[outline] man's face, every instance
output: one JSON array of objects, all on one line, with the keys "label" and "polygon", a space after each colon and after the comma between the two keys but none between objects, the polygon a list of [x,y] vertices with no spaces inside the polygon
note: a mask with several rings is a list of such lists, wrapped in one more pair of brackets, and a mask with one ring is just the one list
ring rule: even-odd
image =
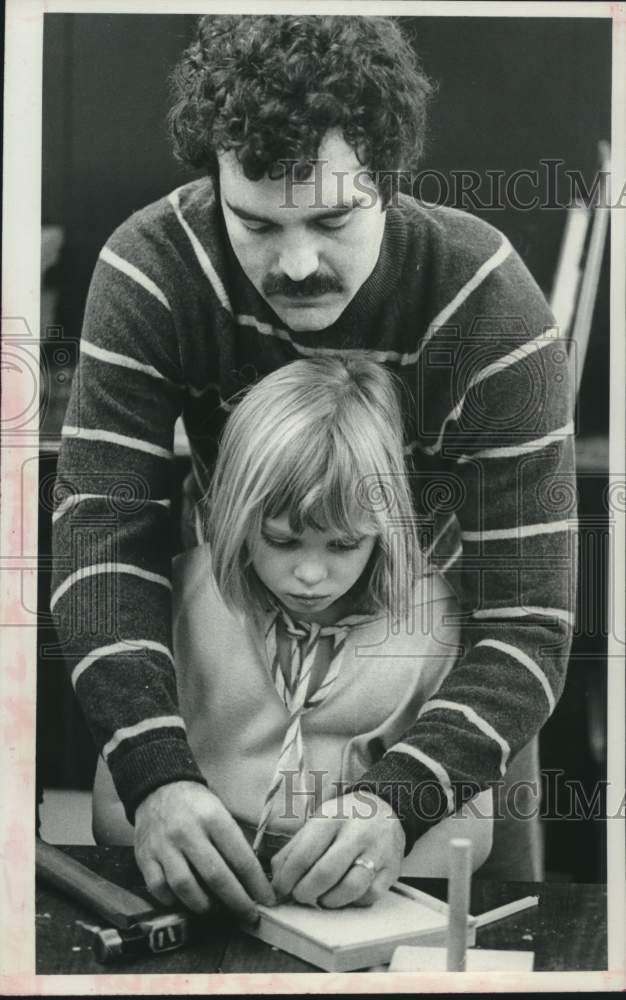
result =
[{"label": "man's face", "polygon": [[317,162],[310,176],[298,183],[289,175],[273,180],[266,176],[258,181],[247,180],[232,150],[219,156],[220,198],[227,231],[234,251],[247,277],[284,323],[294,331],[320,331],[336,321],[375,267],[378,257],[384,229],[384,213],[372,180],[365,173],[354,152],[336,129],[327,133],[319,149]]}]

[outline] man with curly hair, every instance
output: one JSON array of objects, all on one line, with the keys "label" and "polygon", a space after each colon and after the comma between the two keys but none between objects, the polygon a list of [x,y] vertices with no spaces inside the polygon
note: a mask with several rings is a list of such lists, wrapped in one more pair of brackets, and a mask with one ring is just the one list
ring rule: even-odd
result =
[{"label": "man with curly hair", "polygon": [[[413,462],[416,505],[425,523],[424,554],[455,588],[462,612],[463,642],[455,667],[400,742],[373,754],[344,796],[369,795],[390,822],[369,825],[346,810],[343,819],[312,818],[274,860],[274,889],[308,903],[347,881],[349,873],[327,859],[330,839],[350,846],[349,853],[397,872],[398,823],[406,854],[426,831],[482,789],[497,786],[552,711],[564,684],[572,621],[573,513],[547,504],[545,484],[572,473],[572,429],[567,363],[550,330],[554,320],[529,273],[502,233],[465,213],[417,202],[397,191],[398,172],[415,168],[423,148],[427,105],[432,89],[396,20],[379,16],[204,16],[176,71],[171,130],[176,154],[205,175],[135,214],[113,234],[99,256],[87,304],[78,374],[74,384],[59,462],[59,484],[70,492],[54,515],[55,572],[51,608],[58,616],[73,683],[135,834],[136,856],[149,888],[166,903],[177,897],[196,911],[205,908],[209,889],[245,917],[254,917],[256,901],[271,902],[274,894],[244,836],[205,782],[189,748],[177,701],[171,646],[170,559],[162,540],[168,528],[174,423],[182,412],[193,456],[187,495],[195,501],[206,492],[230,398],[253,381],[298,357],[359,349],[392,369],[403,382],[407,461]],[[123,472],[140,476],[147,487],[141,509],[120,513],[112,539],[102,470],[110,470],[112,490]],[[518,877],[532,878],[530,824],[522,824],[510,859]],[[72,545],[72,524],[77,515],[90,522],[90,546]],[[359,878],[342,895],[343,902],[366,901],[368,885]],[[104,578],[115,588],[114,625],[100,586]],[[422,472],[436,478],[438,490],[423,489]]]}]

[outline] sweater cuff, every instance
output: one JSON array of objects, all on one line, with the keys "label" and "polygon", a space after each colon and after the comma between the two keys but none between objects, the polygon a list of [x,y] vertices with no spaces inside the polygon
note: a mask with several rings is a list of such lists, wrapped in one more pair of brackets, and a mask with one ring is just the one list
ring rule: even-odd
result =
[{"label": "sweater cuff", "polygon": [[403,765],[403,758],[401,754],[390,753],[373,765],[350,787],[349,792],[361,789],[369,791],[385,801],[392,807],[400,820],[405,834],[406,840],[404,852],[405,856],[409,854],[418,838],[448,815],[448,803],[444,790],[427,768],[421,769],[418,765],[409,772]]},{"label": "sweater cuff", "polygon": [[164,739],[153,739],[134,747],[122,756],[112,755],[107,762],[118,794],[124,806],[126,815],[130,823],[134,824],[135,811],[146,796],[160,786],[177,781],[194,781],[206,785],[207,783],[195,760],[186,739],[169,737]]}]

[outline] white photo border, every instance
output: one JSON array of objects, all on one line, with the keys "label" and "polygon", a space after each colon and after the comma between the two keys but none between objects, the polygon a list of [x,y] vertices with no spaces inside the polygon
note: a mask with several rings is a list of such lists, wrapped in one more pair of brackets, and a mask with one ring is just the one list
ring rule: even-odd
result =
[{"label": "white photo border", "polygon": [[[32,618],[37,605],[38,443],[38,349],[40,302],[42,75],[43,22],[45,13],[176,14],[280,12],[337,13],[334,0],[250,0],[246,3],[174,0],[7,0],[5,58],[2,334],[2,505],[0,509],[0,623],[3,633],[3,656],[0,686],[2,809],[0,816],[1,893],[0,984],[4,995],[306,993],[346,993],[614,991],[625,988],[625,948],[626,824],[607,821],[608,915],[609,969],[597,972],[452,974],[404,974],[356,973],[276,974],[37,976],[35,970],[34,851],[36,693],[36,629]],[[626,4],[622,3],[518,3],[457,2],[427,3],[397,0],[382,2],[351,0],[351,13],[419,16],[611,18],[613,27],[612,140],[612,191],[611,228],[610,482],[626,489],[625,471],[626,297],[624,289],[626,230]],[[614,636],[608,639],[608,760],[607,815],[624,811],[625,764],[624,749],[625,664],[623,647]],[[615,621],[626,621],[626,520],[623,510],[616,510],[613,556],[610,577]],[[28,378],[18,376],[10,356],[17,343],[33,363],[28,362]],[[22,419],[19,437],[10,432],[17,414]]]}]

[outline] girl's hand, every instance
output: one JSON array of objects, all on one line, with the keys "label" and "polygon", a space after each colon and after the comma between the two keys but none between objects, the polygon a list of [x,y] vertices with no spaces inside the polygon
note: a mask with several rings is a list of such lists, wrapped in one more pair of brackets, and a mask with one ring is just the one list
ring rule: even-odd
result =
[{"label": "girl's hand", "polygon": [[[399,876],[404,853],[405,837],[399,818],[388,803],[369,792],[359,791],[324,802],[287,845],[272,858],[273,888],[279,900],[290,896],[299,903],[334,908],[350,905],[369,905],[387,890]],[[355,865],[357,858],[367,863]],[[371,871],[368,862],[374,862]]]},{"label": "girl's hand", "polygon": [[135,811],[135,858],[151,894],[164,905],[172,905],[176,898],[188,908],[200,914],[209,908],[209,892],[222,900],[225,905],[246,921],[255,922],[258,918],[255,900],[272,906],[275,896],[259,862],[234,819],[217,796],[200,783],[181,781],[161,786],[147,796]]}]

